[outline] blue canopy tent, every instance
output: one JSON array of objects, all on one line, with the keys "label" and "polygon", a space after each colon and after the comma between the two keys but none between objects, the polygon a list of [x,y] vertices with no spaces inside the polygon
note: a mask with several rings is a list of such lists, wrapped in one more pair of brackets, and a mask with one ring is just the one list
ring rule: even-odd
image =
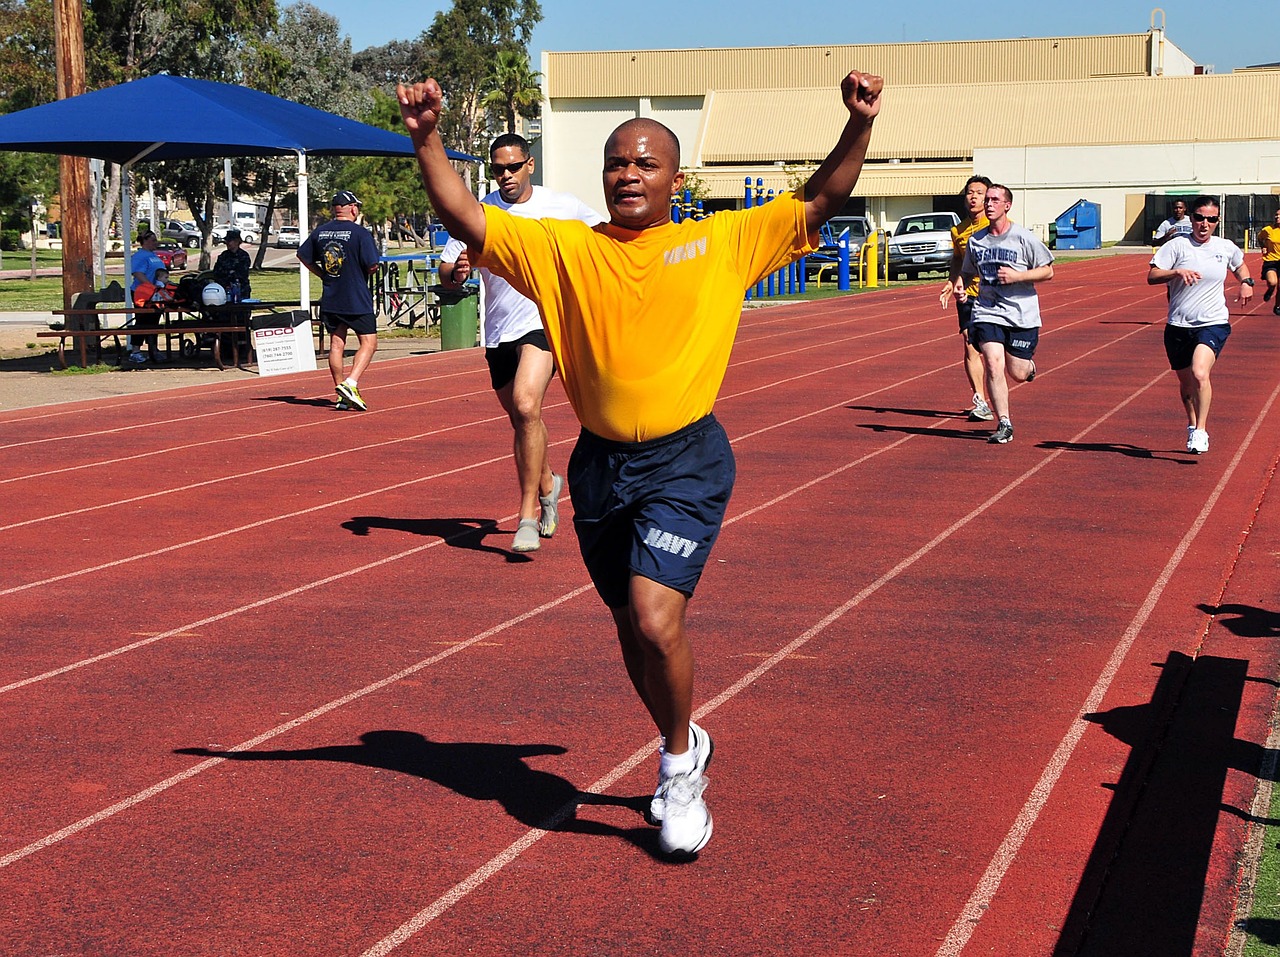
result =
[{"label": "blue canopy tent", "polygon": [[[298,213],[300,225],[308,223],[307,156],[345,155],[413,156],[409,137],[244,87],[167,75],[156,75],[0,116],[0,148],[94,158],[120,164],[128,170],[137,162],[176,159],[296,155],[298,159]],[[129,204],[127,193],[122,208],[126,263],[130,254]],[[303,306],[309,305],[308,273],[300,267],[300,295]],[[451,159],[480,163],[480,158],[448,150]]]}]

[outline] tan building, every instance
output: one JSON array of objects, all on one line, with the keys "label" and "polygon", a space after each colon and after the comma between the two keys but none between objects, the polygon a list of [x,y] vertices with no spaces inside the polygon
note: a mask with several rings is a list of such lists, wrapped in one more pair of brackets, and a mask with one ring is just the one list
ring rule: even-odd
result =
[{"label": "tan building", "polygon": [[867,163],[848,212],[869,213],[878,226],[890,228],[904,214],[952,207],[966,177],[976,171],[1014,188],[1016,219],[1043,228],[1081,198],[1102,205],[1102,240],[1141,239],[1158,200],[1148,195],[1181,193],[1272,194],[1280,184],[1280,143],[1260,104],[1280,102],[1280,70],[1257,69],[1208,76],[1155,26],[1149,32],[1108,36],[771,48],[543,53],[544,97],[540,168],[545,185],[573,192],[602,210],[601,149],[610,130],[625,119],[647,115],[671,127],[682,140],[682,165],[697,178],[712,208],[741,204],[746,178],[778,192],[802,181],[831,148],[847,115],[836,86],[851,67],[884,75],[888,87]]}]

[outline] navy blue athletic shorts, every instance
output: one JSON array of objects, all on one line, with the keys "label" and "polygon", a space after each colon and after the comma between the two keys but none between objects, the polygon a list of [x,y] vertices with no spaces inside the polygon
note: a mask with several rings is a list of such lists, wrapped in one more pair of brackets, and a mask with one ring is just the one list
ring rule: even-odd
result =
[{"label": "navy blue athletic shorts", "polygon": [[529,332],[515,340],[500,343],[497,347],[486,348],[485,355],[489,370],[492,388],[496,391],[501,389],[514,380],[518,367],[521,347],[526,344],[534,345],[543,351],[551,352],[544,329],[539,328]]},{"label": "navy blue athletic shorts", "polygon": [[340,326],[348,328],[358,336],[376,334],[376,317],[374,313],[362,314],[346,314],[321,311],[320,319],[328,333],[335,333]]},{"label": "navy blue athletic shorts", "polygon": [[979,321],[971,324],[969,328],[969,336],[971,344],[980,351],[982,343],[995,342],[1003,345],[1007,354],[1026,359],[1032,359],[1038,344],[1039,328],[1021,329]]},{"label": "navy blue athletic shorts", "polygon": [[1231,332],[1231,326],[1226,323],[1216,323],[1210,325],[1192,328],[1166,324],[1164,335],[1165,350],[1172,370],[1177,371],[1189,368],[1192,363],[1192,357],[1197,345],[1203,344],[1211,348],[1216,356],[1220,354]]},{"label": "navy blue athletic shorts", "polygon": [[639,444],[608,441],[583,429],[569,461],[568,478],[574,510],[574,524],[584,562],[600,597],[613,610],[629,604],[629,582],[633,573],[692,596],[721,527],[737,473],[727,434],[711,414],[669,435]]}]

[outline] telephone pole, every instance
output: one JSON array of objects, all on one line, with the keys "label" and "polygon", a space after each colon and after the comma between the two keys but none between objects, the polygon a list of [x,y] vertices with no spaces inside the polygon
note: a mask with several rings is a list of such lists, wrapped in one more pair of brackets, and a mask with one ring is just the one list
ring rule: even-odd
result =
[{"label": "telephone pole", "polygon": [[[63,254],[63,286],[64,308],[71,308],[75,294],[95,290],[92,262],[91,203],[89,160],[82,157],[59,156]],[[84,93],[86,88],[83,20],[80,0],[53,0],[54,19],[57,99],[63,99]]]}]

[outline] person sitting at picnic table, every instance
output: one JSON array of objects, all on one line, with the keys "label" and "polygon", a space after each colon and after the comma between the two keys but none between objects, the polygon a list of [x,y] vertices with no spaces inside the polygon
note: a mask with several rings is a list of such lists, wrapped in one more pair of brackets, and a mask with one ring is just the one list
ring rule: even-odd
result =
[{"label": "person sitting at picnic table", "polygon": [[238,283],[239,299],[246,299],[251,295],[250,278],[251,259],[247,251],[242,248],[242,236],[239,230],[235,228],[228,230],[225,238],[226,250],[221,253],[215,263],[213,271],[215,280],[227,290],[229,297],[234,284]]},{"label": "person sitting at picnic table", "polygon": [[[157,272],[166,269],[165,262],[155,253],[159,240],[153,231],[148,230],[139,234],[139,248],[130,259],[131,282],[129,299],[136,304],[138,287],[143,284],[154,287]],[[154,335],[129,336],[130,352],[127,361],[133,365],[143,365],[147,360],[140,350],[144,339],[148,347],[151,361],[158,364],[166,361],[158,350],[158,337]],[[148,310],[135,313],[133,324],[135,328],[154,328],[159,326],[160,311]]]}]

